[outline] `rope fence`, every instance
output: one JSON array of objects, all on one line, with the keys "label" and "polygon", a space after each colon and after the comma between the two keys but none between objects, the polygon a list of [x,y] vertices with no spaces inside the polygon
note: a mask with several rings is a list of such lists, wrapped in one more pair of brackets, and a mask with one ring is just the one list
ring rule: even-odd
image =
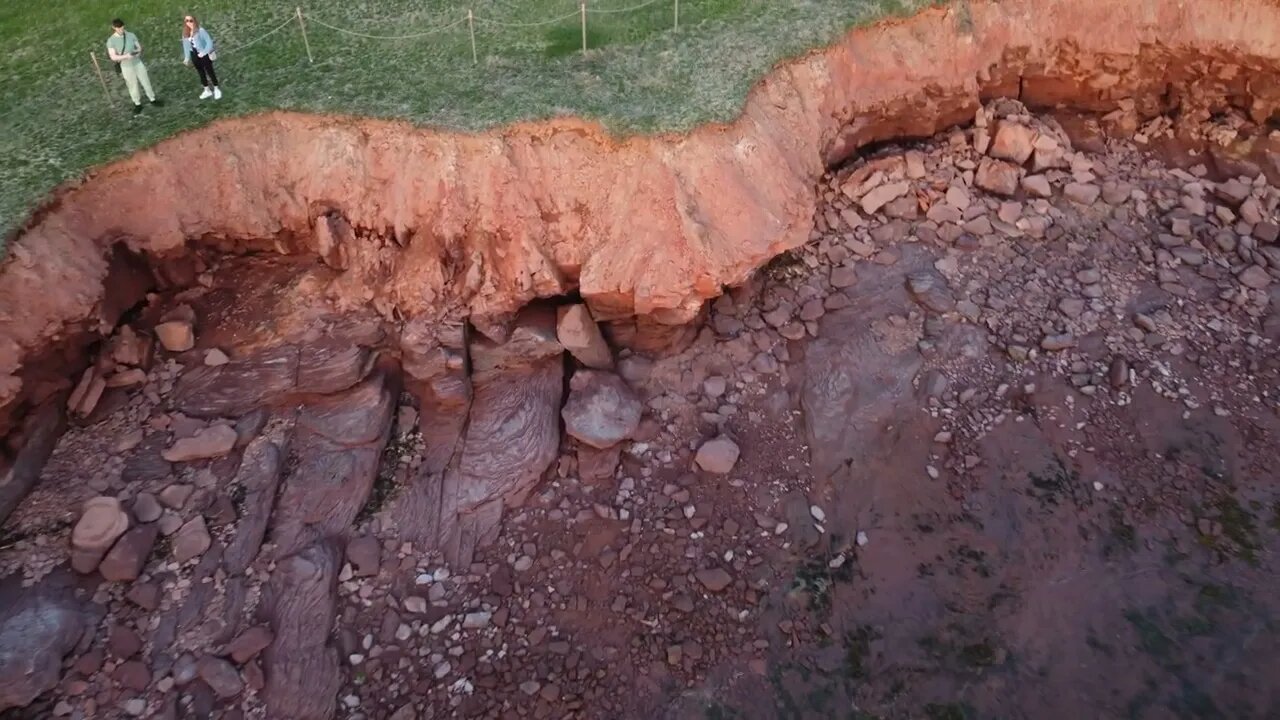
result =
[{"label": "rope fence", "polygon": [[296,16],[291,16],[281,23],[273,29],[258,37],[248,42],[235,47],[224,52],[232,54],[249,48],[281,31],[296,20]]},{"label": "rope fence", "polygon": [[[397,35],[382,35],[360,32],[327,22],[320,18],[304,13],[300,6],[282,22],[256,38],[227,50],[219,51],[225,55],[231,55],[247,49],[275,35],[296,22],[306,48],[309,62],[315,62],[306,29],[308,22],[334,32],[364,39],[396,41],[417,39],[449,31],[467,24],[473,64],[479,64],[476,24],[515,29],[544,27],[574,19],[580,19],[582,42],[582,51],[584,55],[589,51],[588,34],[588,18],[592,15],[619,15],[639,11],[664,2],[670,3],[672,7],[672,30],[679,31],[680,0],[648,0],[639,4],[623,8],[595,8],[587,2],[580,2],[578,10],[561,16],[534,22],[522,22],[508,21],[476,14],[469,8],[466,15],[451,23],[422,31]],[[95,52],[90,52],[95,71],[105,87],[105,78]]]},{"label": "rope fence", "polygon": [[[451,23],[413,33],[397,35],[382,35],[360,32],[329,23],[317,17],[305,14],[301,6],[275,27],[253,39],[227,50],[218,51],[223,55],[233,55],[256,45],[296,23],[298,27],[310,64],[315,62],[307,31],[307,22],[334,32],[364,39],[394,41],[418,39],[449,31],[466,23],[473,64],[479,64],[476,24],[487,25],[500,28],[519,29],[544,27],[575,19],[580,20],[581,36],[581,52],[584,56],[589,52],[588,31],[588,18],[592,15],[621,15],[646,9],[663,2],[670,3],[672,10],[672,31],[678,31],[680,19],[680,0],[651,0],[623,8],[596,8],[583,0],[576,11],[561,16],[534,22],[514,22],[478,15],[471,9],[466,10],[466,15]],[[114,108],[115,102],[107,87],[107,79],[95,51],[89,52],[94,71],[102,86],[110,106]],[[16,112],[16,108],[1,116]]]}]

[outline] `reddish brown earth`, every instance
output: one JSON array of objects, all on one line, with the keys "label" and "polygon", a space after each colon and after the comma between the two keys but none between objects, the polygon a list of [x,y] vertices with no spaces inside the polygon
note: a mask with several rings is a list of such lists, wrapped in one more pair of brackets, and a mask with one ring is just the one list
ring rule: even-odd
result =
[{"label": "reddish brown earth", "polygon": [[[60,189],[13,239],[0,279],[0,399],[8,417],[48,392],[42,368],[72,375],[74,362],[50,354],[52,347],[79,348],[140,297],[114,248],[127,247],[157,267],[199,245],[227,250],[314,254],[343,271],[325,291],[350,307],[373,307],[386,318],[470,316],[478,324],[496,323],[534,298],[580,292],[600,320],[618,321],[621,340],[645,349],[671,341],[669,329],[692,321],[704,303],[775,255],[805,242],[816,204],[812,189],[820,174],[869,143],[900,137],[925,137],[972,115],[981,98],[1010,95],[1035,104],[1111,112],[1124,107],[1134,121],[1175,109],[1180,121],[1197,122],[1235,106],[1260,123],[1271,116],[1280,100],[1276,69],[1280,53],[1274,0],[1155,1],[1007,0],[965,3],[854,32],[830,48],[782,65],[753,88],[739,120],[677,136],[613,138],[592,124],[567,119],[512,127],[479,135],[450,134],[379,121],[272,114],[214,124],[97,171],[80,184]],[[194,160],[210,170],[197,176],[181,171]]]},{"label": "reddish brown earth", "polygon": [[[1269,670],[1280,658],[1275,629],[1280,500],[1270,463],[1280,448],[1277,384],[1280,192],[1262,176],[1216,179],[1204,164],[1177,171],[1139,149],[1166,138],[1161,118],[1138,129],[1139,143],[1101,135],[1091,120],[1070,134],[1012,101],[995,101],[969,126],[907,149],[890,146],[824,177],[811,240],[718,301],[690,346],[654,360],[622,350],[613,361],[622,389],[594,416],[583,401],[562,406],[593,439],[642,411],[622,442],[599,450],[562,434],[556,416],[567,392],[583,392],[608,371],[579,369],[539,306],[522,313],[505,343],[463,332],[458,368],[445,356],[394,355],[393,332],[375,313],[350,313],[317,293],[338,271],[303,259],[209,256],[195,288],[158,296],[131,321],[140,337],[161,318],[196,318],[194,349],[159,351],[141,385],[110,391],[60,439],[34,490],[6,521],[0,569],[8,577],[0,608],[4,698],[10,717],[494,717],[675,718],[1272,717],[1278,705]],[[980,146],[1028,127],[1032,157],[1050,197],[992,195],[976,185]],[[87,576],[65,570],[70,532],[86,499],[119,498],[132,528]],[[237,446],[204,460],[165,462],[178,440],[207,434],[209,424],[234,423]],[[1266,132],[1232,114],[1199,128],[1199,137]],[[10,672],[23,657],[66,658],[29,675]],[[906,185],[902,197],[864,214],[873,192]],[[122,563],[131,533],[141,534],[138,565]],[[98,357],[105,378],[132,371]],[[740,454],[710,453],[727,438]]]},{"label": "reddish brown earth", "polygon": [[[12,370],[0,510],[0,711],[5,717],[394,718],[494,717],[673,718],[1274,717],[1280,500],[1275,480],[1280,336],[1280,168],[1272,110],[1276,7],[1269,3],[1058,3],[975,3],[857,32],[835,47],[780,68],[755,90],[740,121],[680,138],[613,140],[584,125],[557,123],[481,137],[444,136],[386,123],[280,116],[239,120],[180,137],[65,190],[33,219],[0,275],[0,328]],[[165,158],[200,152],[227,167],[216,217],[178,204]],[[106,213],[129,187],[173,212]],[[1064,108],[1051,119],[1001,95]]]}]

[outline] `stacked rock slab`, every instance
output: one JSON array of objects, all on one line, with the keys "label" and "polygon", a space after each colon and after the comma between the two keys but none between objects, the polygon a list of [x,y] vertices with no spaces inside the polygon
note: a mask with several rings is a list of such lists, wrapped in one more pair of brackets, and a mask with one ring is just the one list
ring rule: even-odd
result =
[{"label": "stacked rock slab", "polygon": [[71,563],[75,570],[82,573],[89,573],[94,571],[113,545],[129,527],[129,518],[117,498],[100,496],[87,500],[82,514],[71,534],[72,552]]}]

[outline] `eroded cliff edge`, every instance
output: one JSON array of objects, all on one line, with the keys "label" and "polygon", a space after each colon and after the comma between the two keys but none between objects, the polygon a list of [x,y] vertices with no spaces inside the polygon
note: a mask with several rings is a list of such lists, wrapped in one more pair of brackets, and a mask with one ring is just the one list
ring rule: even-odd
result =
[{"label": "eroded cliff edge", "polygon": [[14,239],[0,275],[0,418],[0,432],[37,389],[29,379],[52,348],[74,346],[113,326],[123,309],[106,290],[119,243],[157,263],[202,243],[230,251],[312,252],[345,271],[329,290],[333,297],[402,318],[470,317],[477,323],[498,322],[534,298],[580,292],[599,320],[679,327],[696,317],[704,301],[743,279],[770,258],[809,239],[815,205],[814,185],[824,170],[878,140],[928,134],[971,117],[983,97],[1013,95],[1034,106],[1063,106],[1104,113],[1123,108],[1139,117],[1174,111],[1182,118],[1201,119],[1228,107],[1244,108],[1258,123],[1273,118],[1280,100],[1280,5],[1274,0],[988,0],[935,8],[911,18],[852,31],[836,45],[779,66],[753,89],[738,120],[680,135],[614,139],[598,125],[569,119],[526,124],[470,135],[416,128],[403,123],[277,113],[219,122],[95,171],[83,182],[59,189]]}]

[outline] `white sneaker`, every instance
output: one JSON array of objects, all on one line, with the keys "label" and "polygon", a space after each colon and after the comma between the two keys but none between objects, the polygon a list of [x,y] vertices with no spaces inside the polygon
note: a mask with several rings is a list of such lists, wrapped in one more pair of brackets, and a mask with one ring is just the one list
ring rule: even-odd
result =
[{"label": "white sneaker", "polygon": [[206,87],[203,91],[199,97],[199,99],[207,99],[215,94],[210,89]]},{"label": "white sneaker", "polygon": [[213,91],[213,99],[218,100],[222,98],[222,92],[219,88],[215,87]]}]

